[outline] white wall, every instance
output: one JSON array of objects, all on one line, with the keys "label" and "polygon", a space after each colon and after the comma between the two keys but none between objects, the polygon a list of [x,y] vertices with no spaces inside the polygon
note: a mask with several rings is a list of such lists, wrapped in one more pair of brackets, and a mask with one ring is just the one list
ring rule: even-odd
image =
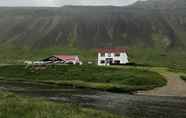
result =
[{"label": "white wall", "polygon": [[121,51],[120,56],[115,56],[115,53],[111,53],[111,56],[109,56],[109,53],[105,53],[105,56],[101,56],[101,53],[98,53],[98,65],[107,65],[105,64],[101,64],[100,60],[101,61],[102,60],[106,60],[106,58],[112,58],[113,60],[113,62],[117,60],[120,61],[120,64],[125,64],[129,62],[128,60],[128,56],[126,52],[122,52]]}]

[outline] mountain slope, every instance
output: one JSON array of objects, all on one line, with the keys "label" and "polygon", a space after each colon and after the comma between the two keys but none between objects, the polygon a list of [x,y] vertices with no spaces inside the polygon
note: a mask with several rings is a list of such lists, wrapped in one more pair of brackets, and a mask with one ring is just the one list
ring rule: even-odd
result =
[{"label": "mountain slope", "polygon": [[186,9],[185,0],[151,0],[143,2],[138,2],[133,5],[125,7],[114,7],[110,6],[104,7],[78,6],[67,6],[59,8],[0,8],[0,47],[17,47],[32,48],[36,49],[40,48],[57,47],[55,46],[68,47],[93,48],[100,47],[151,47],[167,49],[175,49],[179,48],[184,49],[186,46]]},{"label": "mountain slope", "polygon": [[131,6],[134,6],[144,8],[149,8],[158,9],[165,10],[170,9],[168,10],[173,9],[185,9],[186,7],[186,1],[184,0],[149,0],[145,1],[138,1],[133,5]]}]

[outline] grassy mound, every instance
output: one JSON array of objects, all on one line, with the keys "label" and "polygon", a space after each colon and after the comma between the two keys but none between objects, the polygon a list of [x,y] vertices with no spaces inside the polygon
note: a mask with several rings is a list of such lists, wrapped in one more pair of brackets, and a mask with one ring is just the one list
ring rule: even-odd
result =
[{"label": "grassy mound", "polygon": [[1,77],[5,77],[6,79],[19,80],[35,80],[64,85],[68,85],[78,87],[92,88],[96,89],[112,91],[124,92],[128,92],[137,90],[150,89],[156,87],[162,86],[166,84],[166,80],[164,80],[162,76],[157,73],[141,69],[135,69],[129,68],[131,69],[117,68],[100,67],[96,66],[49,66],[43,69],[44,68],[33,67],[25,68],[25,66],[3,66],[5,67],[0,67],[0,75]]},{"label": "grassy mound", "polygon": [[8,93],[0,92],[0,117],[3,118],[96,118],[120,118],[120,117],[107,112],[99,111],[93,109],[83,108],[76,105],[66,104],[61,103],[57,103],[46,101],[42,99],[23,98],[10,93]]}]

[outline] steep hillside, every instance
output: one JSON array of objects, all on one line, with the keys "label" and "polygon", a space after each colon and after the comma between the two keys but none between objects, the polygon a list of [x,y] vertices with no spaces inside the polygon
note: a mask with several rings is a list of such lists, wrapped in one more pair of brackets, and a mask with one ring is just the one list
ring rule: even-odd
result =
[{"label": "steep hillside", "polygon": [[143,2],[138,2],[133,5],[125,7],[115,7],[109,6],[105,7],[77,6],[67,6],[59,8],[0,8],[0,43],[1,47],[17,47],[32,48],[36,49],[40,48],[57,47],[55,46],[68,47],[93,48],[98,47],[151,47],[167,49],[175,49],[179,48],[183,49],[186,45],[185,36],[186,38],[186,9],[185,0],[151,0]]},{"label": "steep hillside", "polygon": [[149,0],[145,1],[139,1],[132,5],[133,6],[135,6],[139,8],[149,8],[158,9],[165,10],[170,9],[168,10],[173,9],[185,9],[186,7],[186,1],[184,0]]}]

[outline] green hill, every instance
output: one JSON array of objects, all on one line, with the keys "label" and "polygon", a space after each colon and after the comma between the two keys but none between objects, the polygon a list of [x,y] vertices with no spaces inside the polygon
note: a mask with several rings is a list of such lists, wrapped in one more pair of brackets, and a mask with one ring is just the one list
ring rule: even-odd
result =
[{"label": "green hill", "polygon": [[186,47],[185,34],[186,36],[186,19],[185,21],[186,13],[186,9],[185,0],[151,0],[143,2],[138,2],[133,5],[125,7],[99,6],[66,6],[59,8],[0,8],[0,37],[1,45],[10,46],[10,45],[23,47],[40,48],[54,46],[75,46],[83,48],[106,47],[117,47],[115,46],[124,47],[129,47],[134,46],[143,47],[172,48],[181,48]]},{"label": "green hill", "polygon": [[[126,47],[132,50],[133,57],[143,54],[145,59],[140,59],[144,62],[151,58],[158,58],[158,60],[162,60],[162,56],[168,55],[168,59],[173,55],[175,63],[177,58],[177,52],[181,53],[178,58],[186,59],[184,55],[186,47],[186,39],[185,41],[186,33],[186,0],[149,0],[147,1],[139,1],[132,5],[123,7],[105,6],[66,6],[58,8],[23,8],[0,7],[0,51],[2,52],[0,58],[11,60],[10,57],[18,58],[19,54],[25,55],[30,58],[29,54],[36,58],[32,55],[39,52],[36,51],[42,52],[42,50],[49,50],[53,49],[52,54],[67,49],[79,49],[83,50],[87,49],[93,49],[99,47]],[[41,54],[39,55],[49,55],[50,53]],[[60,50],[56,51],[55,48],[61,48]],[[148,48],[153,52],[149,53]],[[143,51],[146,47],[148,51]]]}]

